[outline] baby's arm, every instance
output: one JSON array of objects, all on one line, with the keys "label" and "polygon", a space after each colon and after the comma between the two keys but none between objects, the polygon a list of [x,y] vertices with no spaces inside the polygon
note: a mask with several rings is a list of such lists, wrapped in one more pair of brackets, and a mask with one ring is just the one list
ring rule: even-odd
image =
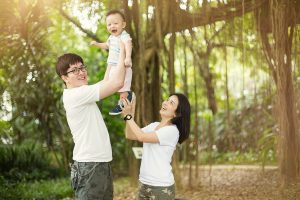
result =
[{"label": "baby's arm", "polygon": [[101,43],[95,42],[97,41],[92,41],[90,44],[98,47],[102,49],[108,50],[107,49],[109,48],[107,42]]},{"label": "baby's arm", "polygon": [[125,43],[125,59],[124,63],[126,67],[131,67],[132,65],[131,55],[132,53],[132,42],[131,40],[127,40]]}]

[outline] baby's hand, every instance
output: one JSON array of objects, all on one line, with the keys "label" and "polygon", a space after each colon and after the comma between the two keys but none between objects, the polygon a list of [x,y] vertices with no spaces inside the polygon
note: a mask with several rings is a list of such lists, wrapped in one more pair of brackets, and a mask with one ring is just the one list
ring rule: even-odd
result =
[{"label": "baby's hand", "polygon": [[126,57],[124,61],[125,67],[131,67],[132,65],[132,61],[130,57],[128,58]]},{"label": "baby's hand", "polygon": [[96,41],[92,41],[91,40],[90,45],[96,45],[98,43]]}]

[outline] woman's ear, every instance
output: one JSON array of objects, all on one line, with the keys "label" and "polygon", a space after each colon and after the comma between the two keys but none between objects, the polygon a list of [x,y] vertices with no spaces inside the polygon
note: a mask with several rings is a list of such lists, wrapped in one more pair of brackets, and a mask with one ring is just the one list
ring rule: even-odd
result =
[{"label": "woman's ear", "polygon": [[181,114],[179,113],[175,113],[175,117],[181,117]]}]

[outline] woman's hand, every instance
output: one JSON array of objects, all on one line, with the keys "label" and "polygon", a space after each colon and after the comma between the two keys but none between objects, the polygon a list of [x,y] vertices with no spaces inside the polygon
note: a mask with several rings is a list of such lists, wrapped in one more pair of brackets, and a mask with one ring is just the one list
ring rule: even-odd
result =
[{"label": "woman's hand", "polygon": [[128,114],[132,115],[134,117],[135,110],[136,100],[134,97],[132,100],[132,102],[128,102],[130,101],[126,98],[122,100],[122,105],[123,103],[122,110],[122,115],[125,116]]}]

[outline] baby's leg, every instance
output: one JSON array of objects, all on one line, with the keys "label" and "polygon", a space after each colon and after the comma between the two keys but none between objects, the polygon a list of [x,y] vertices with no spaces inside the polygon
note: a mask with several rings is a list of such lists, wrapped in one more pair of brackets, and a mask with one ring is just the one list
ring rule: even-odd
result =
[{"label": "baby's leg", "polygon": [[109,80],[109,77],[113,74],[111,73],[112,71],[112,66],[111,65],[107,65],[107,68],[105,72],[104,79],[105,80]]},{"label": "baby's leg", "polygon": [[[126,68],[125,74],[125,78],[123,86],[118,92],[121,93],[131,91],[130,87],[131,89],[132,74],[132,69],[130,68]],[[121,99],[121,96],[120,97]]]},{"label": "baby's leg", "polygon": [[127,98],[128,94],[127,90],[126,92],[120,92],[120,100]]},{"label": "baby's leg", "polygon": [[[130,102],[131,102],[134,97],[134,93],[130,90],[132,77],[132,69],[130,68],[126,68],[125,74],[125,78],[123,87],[118,91],[120,96],[120,100],[127,98]],[[119,102],[109,113],[111,115],[117,115],[121,113],[122,111],[122,109]],[[110,72],[110,74],[112,74],[114,70],[114,67],[111,67]]]}]

